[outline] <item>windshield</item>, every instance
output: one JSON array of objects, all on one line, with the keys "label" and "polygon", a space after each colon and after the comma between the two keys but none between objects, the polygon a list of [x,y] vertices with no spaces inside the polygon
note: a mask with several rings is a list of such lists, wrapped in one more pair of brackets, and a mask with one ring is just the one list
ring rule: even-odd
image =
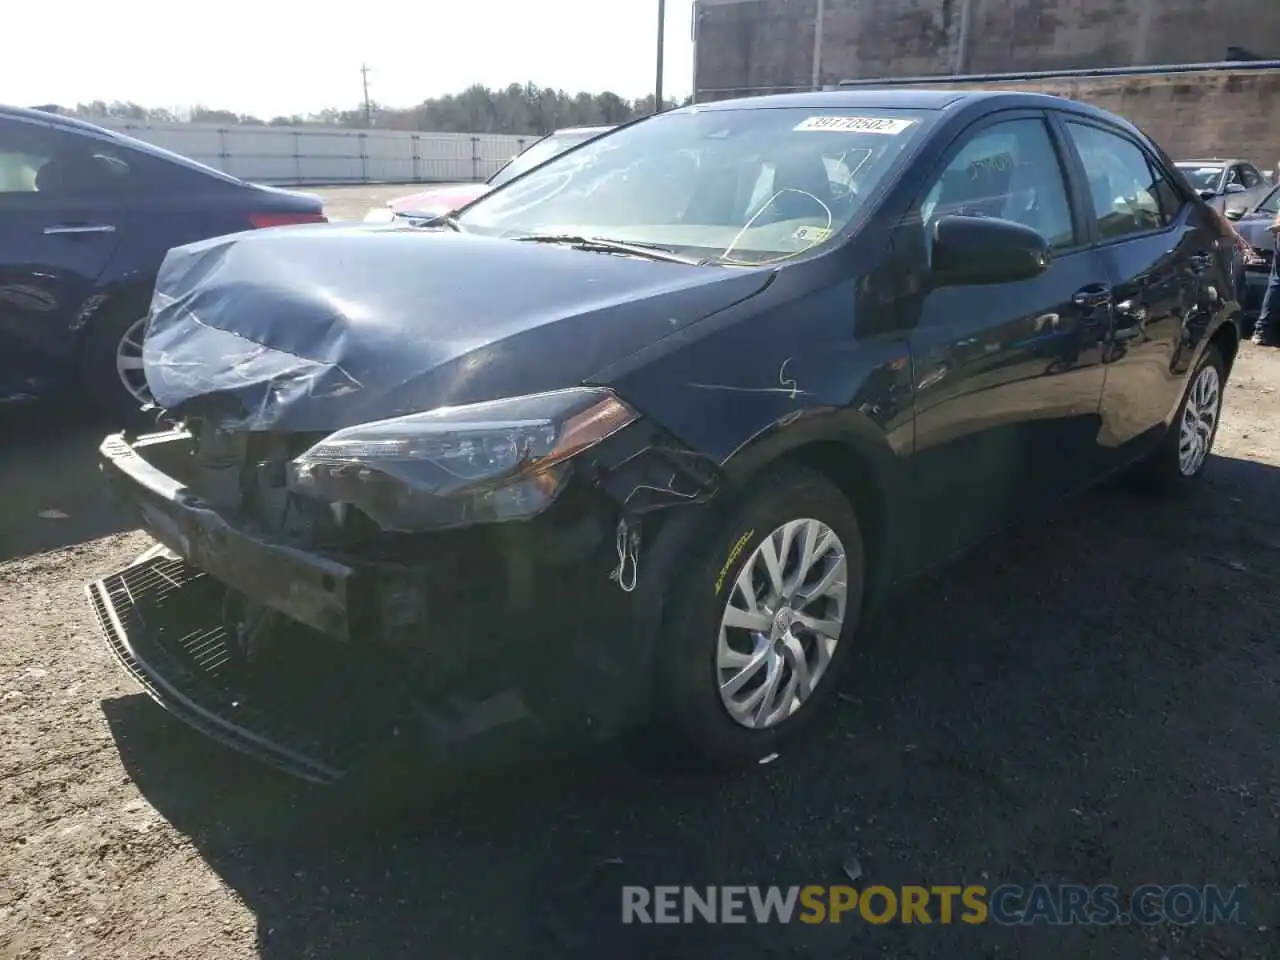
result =
[{"label": "windshield", "polygon": [[1254,213],[1263,213],[1271,215],[1275,215],[1280,212],[1280,188],[1274,188],[1254,209]]},{"label": "windshield", "polygon": [[474,203],[459,218],[460,229],[492,236],[601,238],[659,247],[685,256],[753,266],[783,260],[821,245],[847,225],[934,113],[916,110],[868,110],[852,111],[776,108],[701,111],[693,107],[653,117],[581,147]]},{"label": "windshield", "polygon": [[538,141],[513,159],[488,181],[491,186],[499,186],[519,176],[525,172],[553,158],[563,152],[593,137],[600,135],[604,131],[575,131],[550,135]]},{"label": "windshield", "polygon": [[1223,166],[1189,164],[1177,164],[1179,168],[1195,190],[1217,190],[1223,171]]}]

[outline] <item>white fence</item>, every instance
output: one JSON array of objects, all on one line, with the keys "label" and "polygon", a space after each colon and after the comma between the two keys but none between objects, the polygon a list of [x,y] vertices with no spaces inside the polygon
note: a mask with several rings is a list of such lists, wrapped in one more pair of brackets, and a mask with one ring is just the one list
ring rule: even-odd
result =
[{"label": "white fence", "polygon": [[246,180],[280,184],[318,184],[482,181],[486,179],[537,137],[486,134],[430,133],[335,128],[165,123],[108,120],[97,123],[180,154]]}]

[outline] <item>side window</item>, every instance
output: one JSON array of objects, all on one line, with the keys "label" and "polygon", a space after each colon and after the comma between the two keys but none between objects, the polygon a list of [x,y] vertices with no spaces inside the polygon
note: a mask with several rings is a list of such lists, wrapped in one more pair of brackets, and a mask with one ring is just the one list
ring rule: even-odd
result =
[{"label": "side window", "polygon": [[[1066,126],[1078,152],[1088,180],[1088,189],[1093,208],[1092,212],[1100,236],[1105,240],[1164,228],[1166,219],[1159,196],[1161,188],[1143,151],[1130,140],[1093,126],[1068,122]],[[1176,203],[1176,191],[1170,201]]]},{"label": "side window", "polygon": [[1229,186],[1235,184],[1242,184],[1242,178],[1241,169],[1238,165],[1234,165],[1229,168],[1226,180],[1224,186]]},{"label": "side window", "polygon": [[1261,178],[1256,169],[1248,165],[1241,165],[1241,172],[1243,184],[1246,188],[1252,188],[1258,186],[1261,182]]},{"label": "side window", "polygon": [[1161,214],[1163,225],[1169,225],[1177,218],[1187,201],[1183,194],[1158,167],[1147,158],[1151,179],[1152,189],[1157,198]]},{"label": "side window", "polygon": [[136,179],[128,154],[109,143],[92,137],[77,136],[33,125],[10,123],[0,125],[0,194],[15,193],[81,198],[94,195],[115,193],[131,187]]},{"label": "side window", "polygon": [[54,160],[56,152],[51,138],[41,128],[15,123],[0,123],[0,194],[32,194],[38,192],[41,172]]},{"label": "side window", "polygon": [[926,194],[920,212],[926,226],[943,215],[989,216],[1011,220],[1036,229],[1056,249],[1073,247],[1076,239],[1062,168],[1044,122],[1038,119],[1022,119],[996,123],[977,132],[960,150]]}]

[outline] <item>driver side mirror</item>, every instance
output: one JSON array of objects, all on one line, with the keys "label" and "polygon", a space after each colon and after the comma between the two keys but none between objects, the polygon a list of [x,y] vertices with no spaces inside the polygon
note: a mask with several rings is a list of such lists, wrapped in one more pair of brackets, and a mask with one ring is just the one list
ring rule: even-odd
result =
[{"label": "driver side mirror", "polygon": [[1212,190],[1201,190],[1197,192],[1200,199],[1207,201],[1211,200],[1218,195]]},{"label": "driver side mirror", "polygon": [[939,285],[965,285],[1010,283],[1032,278],[1044,272],[1051,263],[1052,256],[1049,242],[1033,228],[1006,219],[950,215],[939,218],[933,226],[931,268],[936,281]]},{"label": "driver side mirror", "polygon": [[1226,186],[1225,193],[1229,195],[1232,194],[1240,194],[1246,192],[1246,187],[1240,183],[1231,183]]}]

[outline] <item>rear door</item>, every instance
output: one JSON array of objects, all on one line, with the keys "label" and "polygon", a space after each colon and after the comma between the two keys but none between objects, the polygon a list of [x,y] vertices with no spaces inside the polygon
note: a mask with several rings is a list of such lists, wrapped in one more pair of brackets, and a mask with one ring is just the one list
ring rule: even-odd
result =
[{"label": "rear door", "polygon": [[1093,475],[1098,406],[1102,388],[1101,343],[1109,322],[1105,267],[1073,213],[1059,140],[1040,111],[1001,112],[969,129],[952,148],[927,189],[911,224],[920,223],[924,263],[931,223],[948,214],[1003,217],[1033,227],[1052,243],[1053,259],[1045,274],[1017,283],[926,289],[911,338],[916,392],[916,455],[914,460],[923,563],[965,547],[992,530],[1043,509]]},{"label": "rear door", "polygon": [[1088,188],[1091,212],[1112,287],[1115,305],[1105,351],[1107,373],[1101,405],[1102,440],[1113,468],[1154,448],[1180,400],[1197,330],[1207,327],[1212,314],[1211,301],[1230,295],[1228,276],[1224,276],[1222,242],[1209,212],[1182,192],[1159,161],[1126,131],[1091,119],[1063,114],[1061,123],[1073,148]]},{"label": "rear door", "polygon": [[12,398],[40,392],[67,372],[73,357],[74,329],[79,314],[118,247],[123,224],[121,207],[112,190],[121,170],[91,148],[92,139],[71,136],[41,124],[9,119],[0,121],[0,397]]}]

